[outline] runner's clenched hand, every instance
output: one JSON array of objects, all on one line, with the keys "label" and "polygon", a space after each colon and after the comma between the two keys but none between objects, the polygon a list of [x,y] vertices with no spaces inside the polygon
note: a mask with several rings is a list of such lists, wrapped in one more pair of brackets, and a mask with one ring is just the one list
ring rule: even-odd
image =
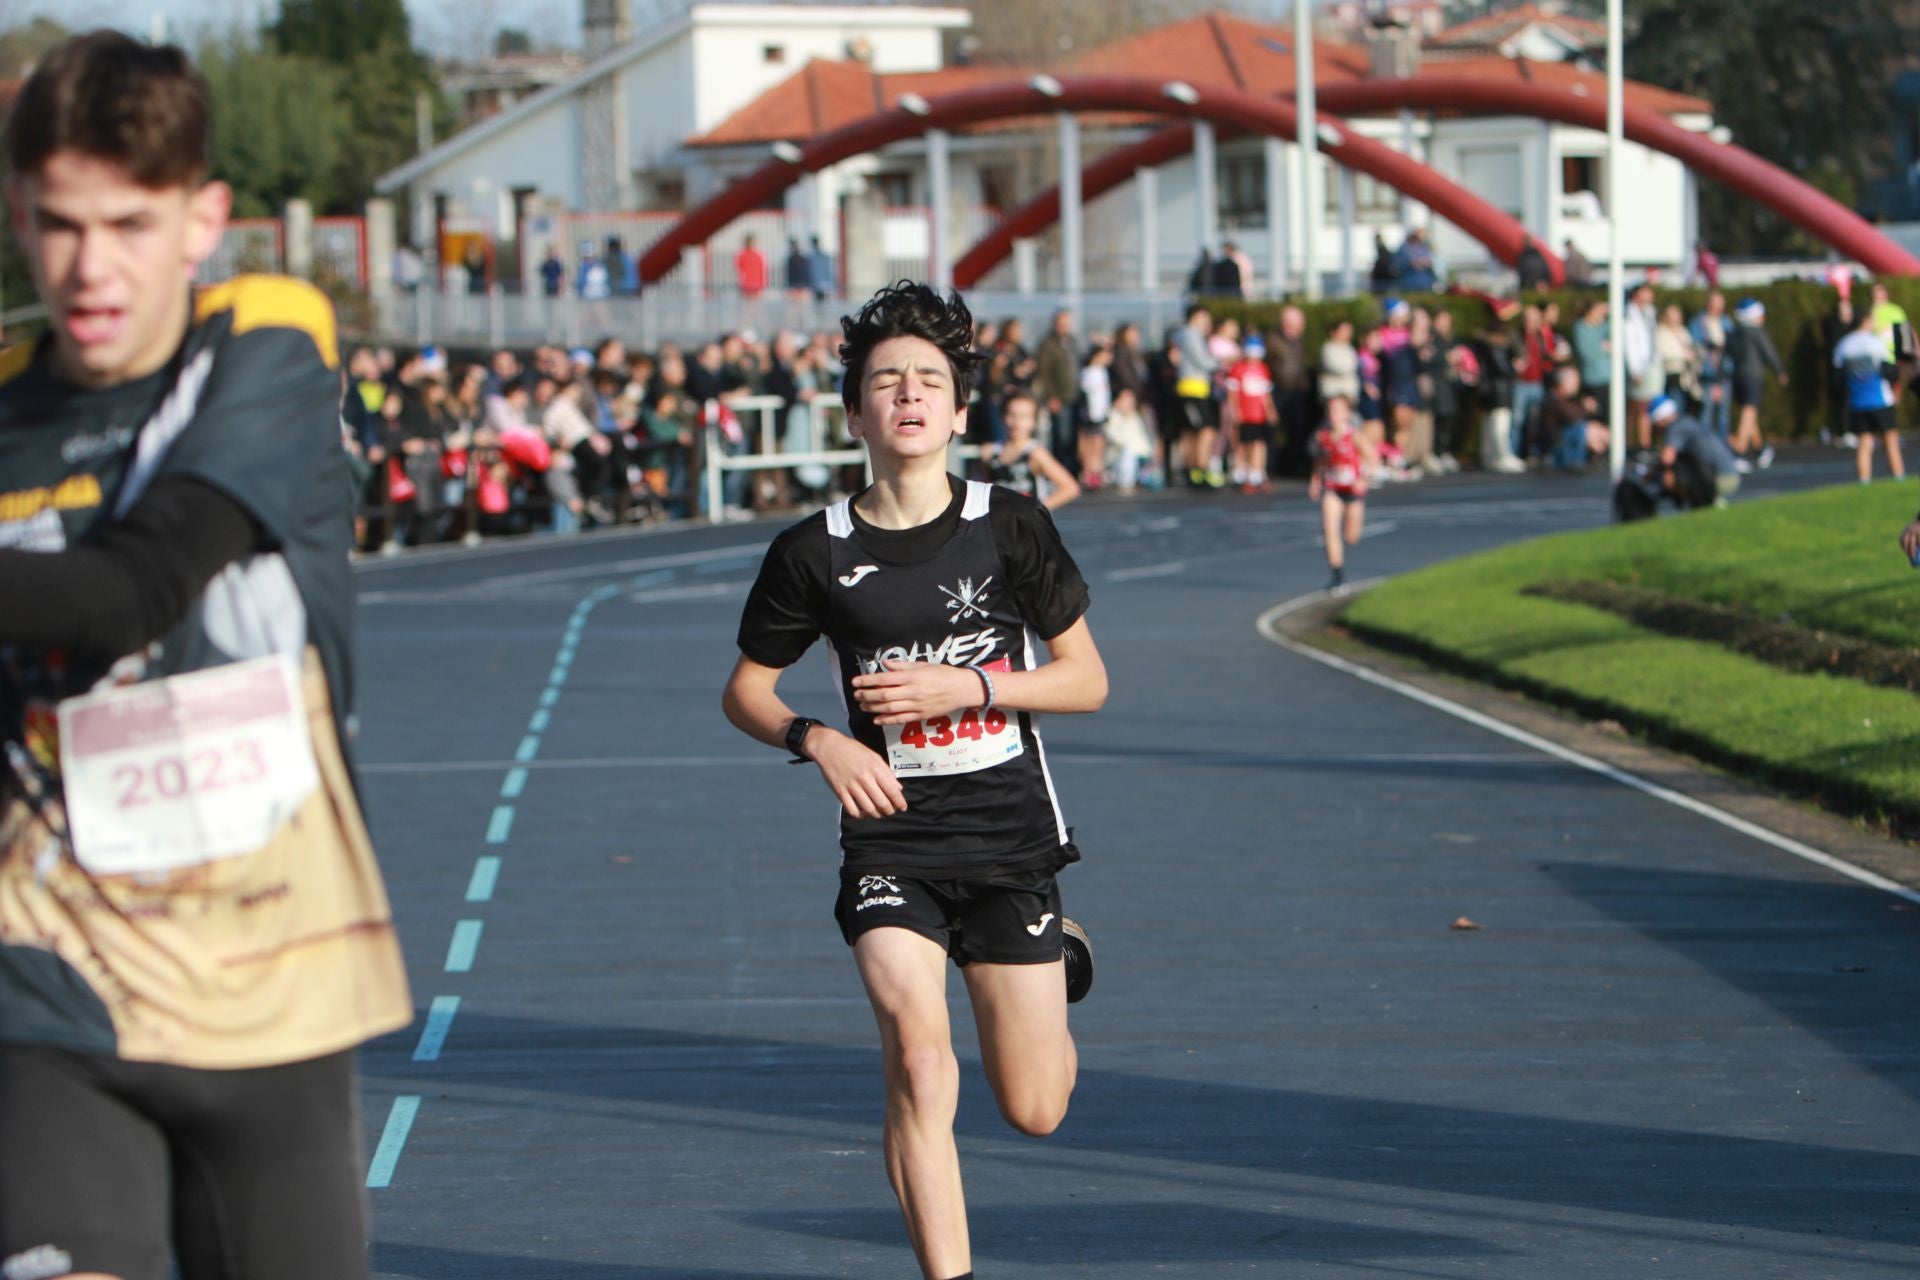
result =
[{"label": "runner's clenched hand", "polygon": [[873,750],[847,735],[820,724],[807,735],[805,751],[819,767],[823,778],[841,804],[847,816],[854,819],[886,817],[907,810],[904,792],[887,761]]},{"label": "runner's clenched hand", "polygon": [[913,663],[887,659],[881,672],[854,677],[852,685],[856,702],[881,725],[906,723],[982,704],[986,690],[979,674],[970,668],[941,664]]}]

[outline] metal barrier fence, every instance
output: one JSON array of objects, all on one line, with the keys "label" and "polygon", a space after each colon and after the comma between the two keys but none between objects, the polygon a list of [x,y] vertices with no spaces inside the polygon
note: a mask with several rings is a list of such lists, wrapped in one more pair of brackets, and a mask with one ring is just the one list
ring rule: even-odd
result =
[{"label": "metal barrier fence", "polygon": [[237,275],[260,272],[279,272],[286,266],[284,225],[279,218],[235,219],[229,222],[214,253],[200,265],[195,275],[196,282],[203,285],[223,282]]},{"label": "metal barrier fence", "polygon": [[[787,404],[778,395],[742,397],[727,403],[741,421],[743,444],[757,435],[757,452],[728,454],[723,427],[711,412],[703,431],[701,476],[704,488],[704,516],[712,523],[727,519],[726,482],[728,475],[794,471],[809,467],[833,469],[862,466],[867,483],[872,479],[867,453],[847,433],[844,409],[838,398],[821,397],[809,402],[808,438],[803,449],[785,451],[781,437],[786,424],[775,421]],[[957,473],[982,454],[979,445],[959,444],[949,446],[948,465]],[[749,414],[758,420],[757,429],[746,430]]]},{"label": "metal barrier fence", "polygon": [[313,219],[312,260],[316,275],[324,271],[356,291],[367,289],[369,282],[368,248],[365,218],[356,216],[324,216]]}]

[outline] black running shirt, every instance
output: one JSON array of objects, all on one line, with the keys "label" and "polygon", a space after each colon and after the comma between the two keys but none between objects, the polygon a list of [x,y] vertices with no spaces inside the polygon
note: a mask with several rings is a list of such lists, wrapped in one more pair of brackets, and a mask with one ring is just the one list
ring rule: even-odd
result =
[{"label": "black running shirt", "polygon": [[1043,505],[1009,490],[954,479],[950,507],[930,524],[895,532],[870,525],[845,500],[781,533],[770,548],[742,618],[737,645],[748,659],[782,669],[798,661],[817,637],[825,637],[851,735],[890,761],[908,802],[906,811],[878,819],[841,819],[841,840],[847,871],[933,878],[965,878],[1062,865],[1076,859],[1049,775],[1039,732],[1029,713],[976,708],[903,726],[877,726],[852,698],[851,680],[890,658],[1016,672],[1035,668],[1037,641],[1051,640],[1069,629],[1088,609],[1088,588]]}]

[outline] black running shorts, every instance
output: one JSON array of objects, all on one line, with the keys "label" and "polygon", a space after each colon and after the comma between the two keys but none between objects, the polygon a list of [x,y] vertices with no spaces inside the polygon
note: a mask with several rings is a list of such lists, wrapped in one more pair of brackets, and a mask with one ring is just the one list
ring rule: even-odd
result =
[{"label": "black running shorts", "polygon": [[270,1277],[274,1280],[361,1280],[368,1275],[364,1166],[352,1051],[279,1067],[221,1071],[132,1062],[44,1047],[0,1044],[0,1270],[0,1274],[39,1277],[98,1271],[128,1280],[167,1280],[169,1252],[177,1257],[183,1280]]},{"label": "black running shorts", "polygon": [[1178,425],[1180,432],[1192,432],[1219,427],[1219,406],[1212,398],[1183,397],[1177,400],[1182,410],[1182,417]]},{"label": "black running shorts", "polygon": [[1038,964],[1062,959],[1061,899],[1055,874],[1047,870],[972,880],[922,880],[903,877],[844,873],[834,913],[849,947],[864,934],[876,928],[901,926],[943,946],[958,966],[974,963],[1005,964]]},{"label": "black running shorts", "polygon": [[1861,435],[1886,434],[1898,431],[1899,426],[1895,409],[1891,407],[1873,409],[1852,409],[1852,430]]}]

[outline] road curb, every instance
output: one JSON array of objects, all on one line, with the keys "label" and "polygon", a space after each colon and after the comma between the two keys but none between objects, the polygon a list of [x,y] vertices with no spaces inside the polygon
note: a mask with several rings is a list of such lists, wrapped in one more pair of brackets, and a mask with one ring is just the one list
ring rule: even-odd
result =
[{"label": "road curb", "polygon": [[[1512,691],[1440,671],[1349,637],[1337,650],[1326,644],[1327,632],[1353,597],[1299,597],[1263,614],[1261,629],[1271,640],[1311,656],[1326,655],[1442,699],[1705,806],[1900,886],[1909,910],[1920,895],[1920,849],[1847,819],[1766,789],[1687,756],[1631,739],[1617,727],[1611,729]],[[1362,591],[1376,583],[1355,584]]]}]

